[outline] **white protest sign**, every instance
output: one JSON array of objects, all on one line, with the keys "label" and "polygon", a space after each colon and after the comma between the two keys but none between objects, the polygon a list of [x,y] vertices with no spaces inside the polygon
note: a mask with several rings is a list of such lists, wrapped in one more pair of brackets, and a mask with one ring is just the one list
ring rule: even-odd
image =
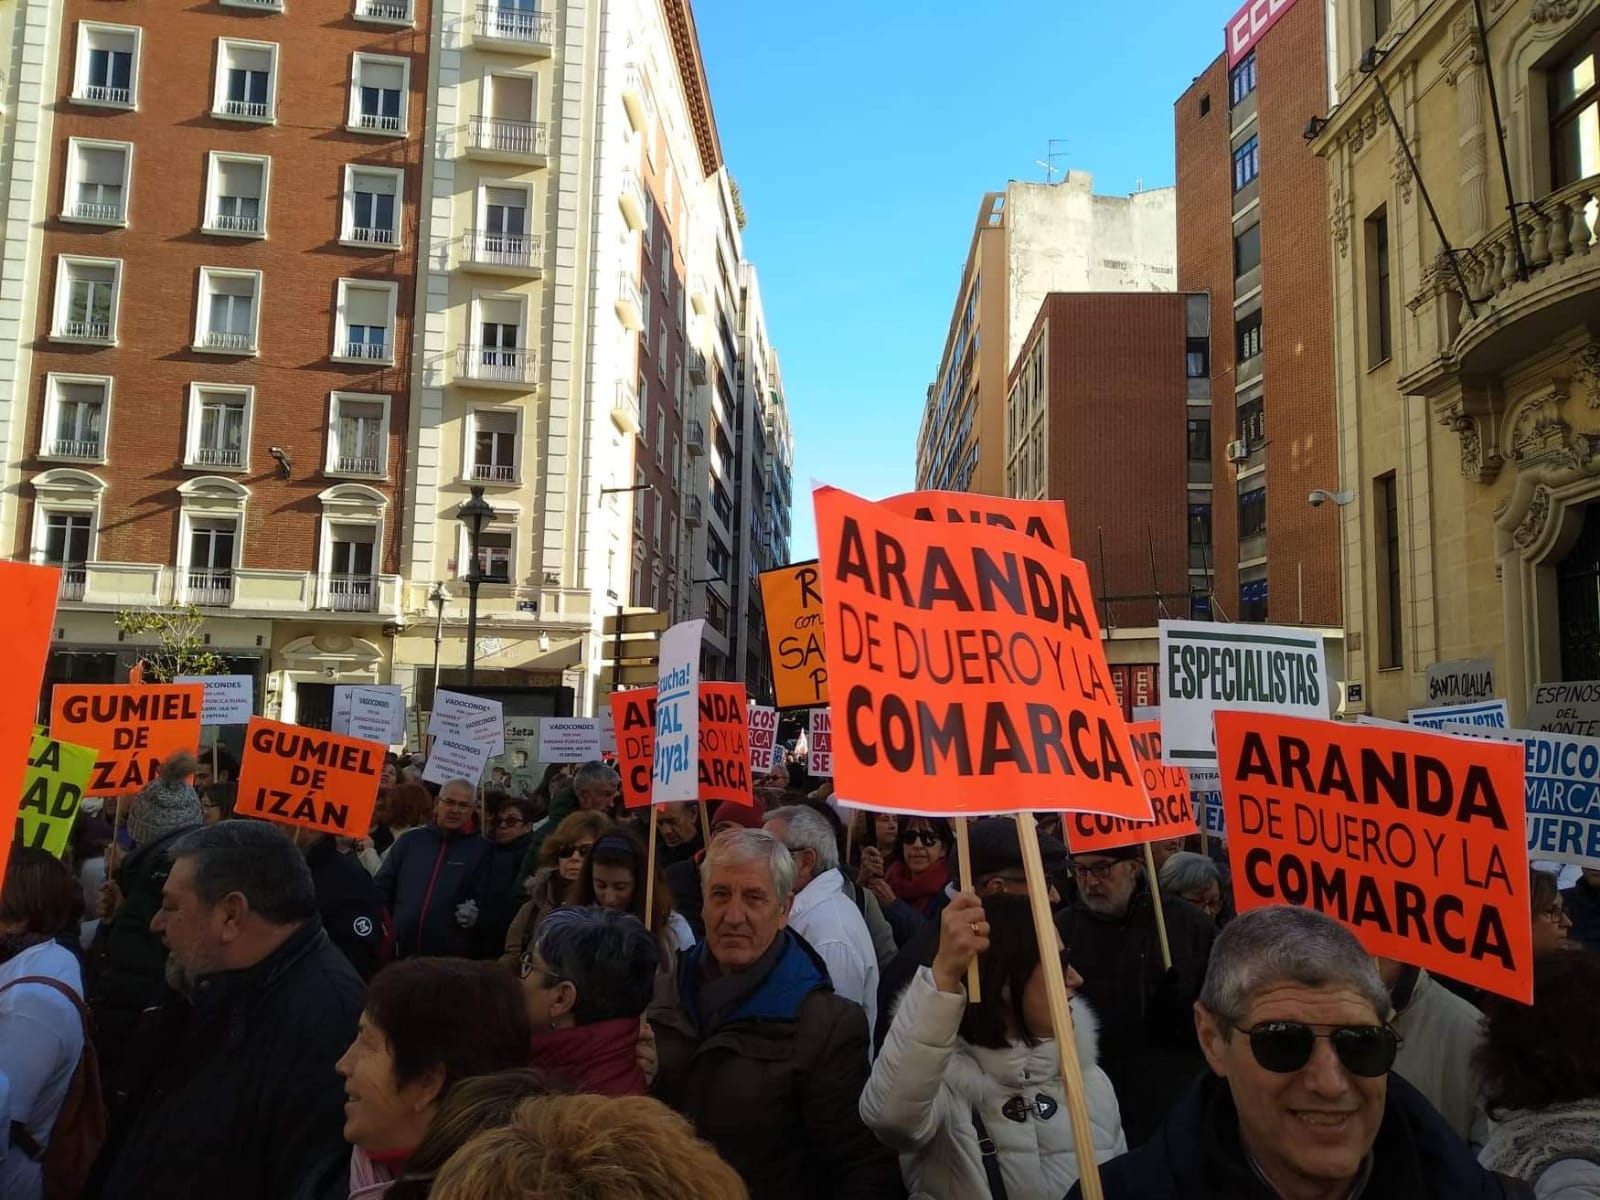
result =
[{"label": "white protest sign", "polygon": [[1482,703],[1409,710],[1408,723],[1414,727],[1440,730],[1450,725],[1473,726],[1504,729],[1509,725],[1507,703],[1503,700],[1492,700]]},{"label": "white protest sign", "polygon": [[539,720],[538,760],[542,763],[586,763],[599,760],[601,751],[601,733],[599,720],[592,718],[562,718],[546,717]]},{"label": "white protest sign", "polygon": [[704,622],[703,618],[674,625],[661,636],[657,682],[655,733],[652,766],[651,804],[696,800],[698,792],[700,659]]},{"label": "white protest sign", "polygon": [[617,754],[618,750],[614,714],[608,703],[597,714],[596,719],[599,725],[600,745],[601,754]]},{"label": "white protest sign", "polygon": [[406,707],[402,689],[397,685],[340,685],[335,688],[332,731],[389,746],[403,742],[405,738]]},{"label": "white protest sign", "polygon": [[451,733],[434,734],[422,777],[424,781],[442,785],[454,779],[463,779],[478,787],[491,755],[487,744]]},{"label": "white protest sign", "polygon": [[504,754],[504,720],[501,701],[471,696],[447,691],[439,691],[436,695],[428,726],[429,734],[435,736],[446,733],[487,741],[490,757]]},{"label": "white protest sign", "polygon": [[1573,682],[1545,683],[1536,685],[1531,696],[1526,723],[1533,730],[1589,737],[1600,737],[1600,681],[1577,681]]},{"label": "white protest sign", "polygon": [[775,707],[753,706],[748,709],[748,740],[750,749],[752,773],[763,775],[770,773],[776,753],[776,738],[778,726],[778,715]]},{"label": "white protest sign", "polygon": [[812,709],[809,713],[809,736],[807,756],[807,769],[810,774],[820,777],[833,777],[833,765],[831,727],[831,711],[827,709]]},{"label": "white protest sign", "polygon": [[1331,692],[1321,633],[1296,628],[1254,624],[1181,621],[1159,622],[1159,664],[1163,762],[1188,768],[1217,762],[1211,715],[1222,709],[1328,719]]},{"label": "white protest sign", "polygon": [[1527,844],[1529,860],[1600,869],[1600,739],[1537,731],[1460,726],[1448,731],[1460,736],[1519,742],[1524,748]]},{"label": "white protest sign", "polygon": [[1492,659],[1484,658],[1435,663],[1426,668],[1427,699],[1430,707],[1437,707],[1475,704],[1491,700],[1495,697]]},{"label": "white protest sign", "polygon": [[1210,836],[1225,839],[1226,835],[1224,821],[1220,777],[1220,772],[1214,769],[1189,769],[1187,773],[1190,788],[1191,804],[1200,828]]},{"label": "white protest sign", "polygon": [[247,725],[253,713],[253,677],[248,675],[228,676],[180,676],[173,679],[174,684],[201,684],[204,688],[201,722],[203,726]]}]

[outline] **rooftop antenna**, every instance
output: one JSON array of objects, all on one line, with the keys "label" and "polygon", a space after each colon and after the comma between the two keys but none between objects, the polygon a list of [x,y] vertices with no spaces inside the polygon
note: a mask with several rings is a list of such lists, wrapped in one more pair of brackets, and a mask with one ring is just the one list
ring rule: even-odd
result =
[{"label": "rooftop antenna", "polygon": [[1065,155],[1065,149],[1057,150],[1058,146],[1064,148],[1070,139],[1052,138],[1047,141],[1047,154],[1045,160],[1035,160],[1036,164],[1046,171],[1046,184],[1055,184],[1057,175],[1066,174],[1056,163],[1057,159]]}]

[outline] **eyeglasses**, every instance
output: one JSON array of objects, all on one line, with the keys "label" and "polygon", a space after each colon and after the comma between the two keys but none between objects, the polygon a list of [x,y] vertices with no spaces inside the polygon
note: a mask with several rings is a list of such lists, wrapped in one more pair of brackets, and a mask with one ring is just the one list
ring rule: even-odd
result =
[{"label": "eyeglasses", "polygon": [[934,830],[914,830],[908,829],[900,833],[899,841],[901,845],[919,844],[929,847],[940,843],[940,837]]},{"label": "eyeglasses", "polygon": [[1186,894],[1183,898],[1208,915],[1215,916],[1220,912],[1222,907],[1220,899],[1202,898]]},{"label": "eyeglasses", "polygon": [[557,859],[565,859],[575,854],[581,858],[586,858],[592,848],[592,843],[574,843],[558,847],[556,853]]},{"label": "eyeglasses", "polygon": [[1548,908],[1540,911],[1535,915],[1554,924],[1561,924],[1566,915],[1563,901],[1559,900]]},{"label": "eyeglasses", "polygon": [[1261,1067],[1277,1074],[1291,1074],[1301,1069],[1309,1062],[1318,1039],[1329,1039],[1341,1064],[1352,1074],[1366,1079],[1384,1076],[1393,1066],[1401,1039],[1392,1028],[1382,1025],[1322,1026],[1328,1032],[1318,1032],[1318,1027],[1291,1021],[1262,1022],[1250,1029],[1234,1026],[1248,1035],[1253,1056]]},{"label": "eyeglasses", "polygon": [[533,951],[523,951],[519,961],[519,978],[526,979],[537,972],[542,976],[544,987],[554,987],[565,980],[553,973],[546,967],[539,964]]},{"label": "eyeglasses", "polygon": [[499,817],[495,823],[498,827],[505,828],[512,828],[527,824],[527,821],[519,815],[511,814],[507,814]]},{"label": "eyeglasses", "polygon": [[1071,869],[1077,879],[1092,878],[1101,882],[1109,880],[1113,871],[1118,864],[1120,860],[1111,860],[1092,864],[1073,861]]}]

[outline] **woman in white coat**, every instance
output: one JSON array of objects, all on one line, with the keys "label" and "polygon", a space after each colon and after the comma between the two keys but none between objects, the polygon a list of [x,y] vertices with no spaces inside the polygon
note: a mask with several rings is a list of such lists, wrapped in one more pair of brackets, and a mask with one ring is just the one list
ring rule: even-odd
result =
[{"label": "woman in white coat", "polygon": [[[884,1143],[897,1151],[911,1200],[948,1200],[953,1197],[1001,1200],[1060,1200],[1078,1179],[1079,1171],[1034,925],[1026,898],[960,893],[942,913],[939,950],[932,967],[920,969],[901,998],[859,1106],[863,1120]],[[1072,1010],[1097,1163],[1127,1151],[1114,1089],[1097,1064],[1095,1022],[1086,1002],[1073,998]],[[968,1004],[964,983],[969,962],[978,955],[982,1003]],[[1064,962],[1069,994],[1082,980]]]}]

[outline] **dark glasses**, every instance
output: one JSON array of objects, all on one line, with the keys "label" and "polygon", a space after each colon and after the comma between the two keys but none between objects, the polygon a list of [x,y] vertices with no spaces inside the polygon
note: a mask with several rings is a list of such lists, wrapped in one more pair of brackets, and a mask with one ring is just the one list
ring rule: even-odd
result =
[{"label": "dark glasses", "polygon": [[575,854],[586,859],[592,847],[589,843],[576,843],[558,847],[556,853],[558,859],[565,859]]},{"label": "dark glasses", "polygon": [[899,838],[900,844],[905,845],[916,843],[930,847],[939,843],[940,839],[938,834],[931,830],[908,830],[900,833]]},{"label": "dark glasses", "polygon": [[1247,1029],[1236,1025],[1239,1031],[1248,1035],[1253,1055],[1260,1066],[1274,1073],[1291,1074],[1301,1069],[1310,1061],[1317,1039],[1328,1038],[1340,1062],[1353,1076],[1375,1078],[1387,1074],[1393,1066],[1400,1043],[1399,1035],[1390,1027],[1382,1025],[1339,1026],[1323,1027],[1328,1032],[1319,1032],[1316,1027],[1298,1022],[1269,1021]]}]

